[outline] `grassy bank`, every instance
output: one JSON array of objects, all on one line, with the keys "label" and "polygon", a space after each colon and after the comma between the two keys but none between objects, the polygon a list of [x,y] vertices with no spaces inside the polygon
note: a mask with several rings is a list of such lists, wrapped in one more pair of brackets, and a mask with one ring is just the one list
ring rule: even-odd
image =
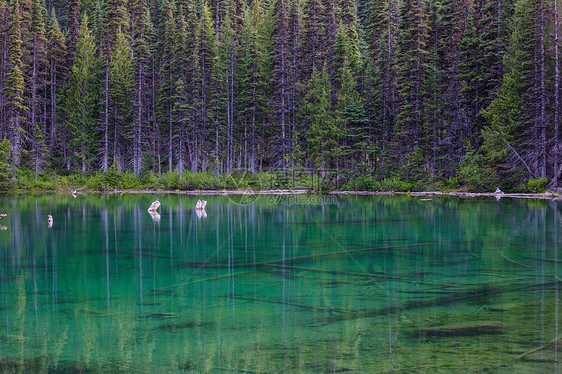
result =
[{"label": "grassy bank", "polygon": [[[129,172],[119,173],[116,168],[110,168],[107,172],[86,175],[64,171],[49,171],[37,176],[30,169],[16,169],[14,175],[2,181],[2,190],[13,192],[54,191],[69,191],[77,189],[95,191],[130,190],[175,191],[214,190],[278,190],[343,191],[367,191],[417,192],[438,191],[442,192],[461,191],[473,193],[483,193],[492,192],[496,189],[493,184],[470,183],[457,178],[451,178],[447,180],[402,180],[398,177],[382,178],[366,175],[327,174],[323,175],[291,170],[279,172],[267,172],[253,173],[237,172],[232,174],[214,175],[210,172],[204,173],[183,172],[181,176],[177,171],[169,172],[157,175],[150,171],[138,177]],[[505,193],[545,193],[548,179],[532,179],[526,183],[502,188]]]}]

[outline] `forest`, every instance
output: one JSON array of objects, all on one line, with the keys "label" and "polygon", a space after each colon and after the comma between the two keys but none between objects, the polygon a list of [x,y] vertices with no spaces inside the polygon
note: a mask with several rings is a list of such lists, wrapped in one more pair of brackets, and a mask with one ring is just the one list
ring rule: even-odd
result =
[{"label": "forest", "polygon": [[216,181],[244,170],[249,176],[296,169],[325,173],[336,171],[346,188],[359,190],[494,189],[535,192],[562,185],[560,130],[559,0],[75,0],[0,0],[0,181],[4,188],[48,186],[51,180],[93,177],[107,188],[159,184],[169,188],[198,188],[201,180],[215,181],[202,187],[225,187]]}]

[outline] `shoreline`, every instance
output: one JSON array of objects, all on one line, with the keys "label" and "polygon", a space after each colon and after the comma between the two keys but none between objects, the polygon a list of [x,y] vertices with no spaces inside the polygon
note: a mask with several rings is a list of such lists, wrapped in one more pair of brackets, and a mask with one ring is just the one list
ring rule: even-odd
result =
[{"label": "shoreline", "polygon": [[[83,191],[78,191],[78,195],[88,194],[88,193],[113,195],[136,194],[146,194],[150,195],[159,194],[169,194],[195,196],[259,195],[330,195],[373,196],[385,196],[400,195],[416,197],[448,196],[452,196],[464,198],[485,197],[494,197],[498,200],[502,198],[537,199],[548,200],[562,200],[562,194],[548,192],[535,194],[519,193],[473,193],[458,191],[445,192],[439,191],[409,192],[377,191],[326,191],[326,192],[310,190],[191,190],[187,191],[171,190],[122,190],[100,191]],[[29,193],[72,193],[72,191],[33,191]]]}]

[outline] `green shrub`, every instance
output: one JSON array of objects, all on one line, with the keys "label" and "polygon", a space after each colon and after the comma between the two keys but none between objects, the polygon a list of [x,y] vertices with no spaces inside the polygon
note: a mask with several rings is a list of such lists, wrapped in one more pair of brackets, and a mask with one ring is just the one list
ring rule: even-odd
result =
[{"label": "green shrub", "polygon": [[358,176],[352,177],[350,181],[344,184],[342,188],[343,190],[352,191],[377,191],[381,189],[381,183],[374,178],[373,176],[369,175],[360,175]]},{"label": "green shrub", "polygon": [[142,181],[141,179],[136,177],[133,173],[129,172],[127,172],[120,175],[120,181],[119,188],[123,190],[132,190],[141,189],[143,188]]},{"label": "green shrub", "polygon": [[461,166],[458,172],[458,179],[461,185],[466,186],[471,191],[489,191],[492,187],[493,176],[482,164],[483,159],[481,155],[477,153],[473,147],[468,143],[466,146],[466,152],[461,162]]},{"label": "green shrub", "polygon": [[437,190],[446,192],[447,191],[456,190],[461,187],[461,184],[458,178],[459,177],[451,177],[449,178],[444,180],[438,181],[435,182],[435,189]]},{"label": "green shrub", "polygon": [[162,188],[166,190],[175,190],[180,189],[180,177],[178,172],[176,171],[173,171],[162,174],[158,180],[158,185]]},{"label": "green shrub", "polygon": [[104,191],[108,189],[105,183],[105,178],[104,174],[96,173],[86,177],[86,179],[85,184],[88,190],[95,191]]},{"label": "green shrub", "polygon": [[153,171],[149,169],[147,169],[142,171],[139,180],[140,185],[144,188],[153,188],[157,185],[158,181],[158,179]]},{"label": "green shrub", "polygon": [[5,138],[0,144],[0,190],[5,190],[9,189],[13,187],[13,183],[11,177],[11,170],[10,166],[8,162],[11,149],[10,142]]},{"label": "green shrub", "polygon": [[387,191],[406,192],[411,191],[413,187],[411,183],[401,181],[398,177],[393,177],[391,178],[387,178],[383,179],[380,183],[380,189],[383,191]]},{"label": "green shrub", "polygon": [[254,174],[254,175],[248,183],[250,188],[257,190],[270,190],[276,188],[278,179],[277,174],[273,173],[261,172]]},{"label": "green shrub", "polygon": [[549,180],[545,178],[540,178],[538,179],[531,179],[527,182],[526,187],[527,192],[532,193],[544,193]]},{"label": "green shrub", "polygon": [[115,189],[119,187],[122,180],[121,176],[119,173],[119,166],[117,161],[115,161],[112,165],[104,174],[103,183],[107,190],[108,189]]}]

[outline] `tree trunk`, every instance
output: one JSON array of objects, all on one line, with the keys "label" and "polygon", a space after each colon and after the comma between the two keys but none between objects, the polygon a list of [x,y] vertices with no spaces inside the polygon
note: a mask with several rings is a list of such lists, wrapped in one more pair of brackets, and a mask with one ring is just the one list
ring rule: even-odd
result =
[{"label": "tree trunk", "polygon": [[543,0],[540,0],[539,5],[539,39],[540,37],[539,46],[539,87],[540,85],[539,98],[540,105],[539,112],[539,119],[538,117],[540,134],[539,143],[539,174],[541,178],[546,178],[546,166],[547,168],[546,151],[547,142],[546,137],[546,108],[545,75],[545,56],[544,33],[544,5]]},{"label": "tree trunk", "polygon": [[558,0],[554,0],[554,37],[555,59],[555,92],[554,115],[554,147],[553,151],[554,163],[554,168],[553,173],[554,175],[553,182],[554,187],[558,185],[559,156],[560,154],[559,131],[560,101],[560,82],[559,59],[559,29]]},{"label": "tree trunk", "polygon": [[102,169],[105,173],[109,168],[109,61],[106,61],[106,64],[104,73],[105,77],[104,82],[104,119],[103,126],[104,136],[103,140],[102,161]]}]

